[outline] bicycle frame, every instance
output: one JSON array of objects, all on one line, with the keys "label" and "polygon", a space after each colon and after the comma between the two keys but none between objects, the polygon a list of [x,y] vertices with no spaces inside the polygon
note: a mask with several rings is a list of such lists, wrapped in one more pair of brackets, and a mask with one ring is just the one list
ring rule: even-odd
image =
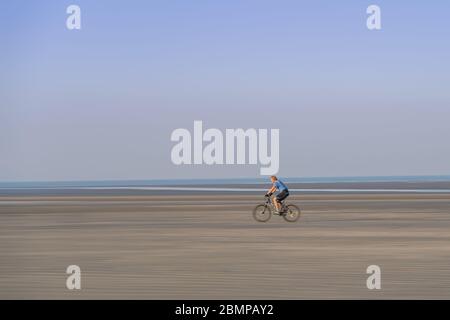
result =
[{"label": "bicycle frame", "polygon": [[[270,207],[274,213],[275,211],[276,213],[277,209],[273,203],[273,196],[269,196],[271,197],[266,197],[266,200],[265,205]],[[281,206],[281,210],[282,212],[286,210],[287,206],[285,203],[285,200],[283,200],[280,202]]]}]

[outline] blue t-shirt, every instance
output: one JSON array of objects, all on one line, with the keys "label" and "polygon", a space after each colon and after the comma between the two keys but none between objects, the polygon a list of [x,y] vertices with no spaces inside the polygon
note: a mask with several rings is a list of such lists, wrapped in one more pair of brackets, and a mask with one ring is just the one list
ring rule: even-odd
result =
[{"label": "blue t-shirt", "polygon": [[285,190],[288,191],[288,189],[284,183],[279,180],[278,180],[274,182],[274,186],[278,189],[280,193],[281,192]]}]

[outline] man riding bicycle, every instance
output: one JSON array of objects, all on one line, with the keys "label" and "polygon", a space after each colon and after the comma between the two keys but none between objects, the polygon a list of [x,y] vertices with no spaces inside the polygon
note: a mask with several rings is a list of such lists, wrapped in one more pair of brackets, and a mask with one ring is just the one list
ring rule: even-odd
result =
[{"label": "man riding bicycle", "polygon": [[282,181],[278,180],[276,176],[271,176],[272,187],[269,190],[265,196],[270,197],[274,192],[278,190],[278,195],[277,193],[276,197],[272,198],[273,203],[277,211],[277,213],[282,213],[281,210],[281,202],[289,196],[289,191],[287,187]]}]

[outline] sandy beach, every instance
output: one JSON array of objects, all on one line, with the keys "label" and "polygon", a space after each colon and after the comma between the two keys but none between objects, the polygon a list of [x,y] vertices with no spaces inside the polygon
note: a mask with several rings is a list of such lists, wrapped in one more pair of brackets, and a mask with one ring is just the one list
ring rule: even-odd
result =
[{"label": "sandy beach", "polygon": [[[450,299],[450,194],[370,194],[294,194],[288,199],[302,208],[302,215],[297,223],[289,223],[275,215],[268,223],[259,223],[253,220],[251,213],[253,207],[262,201],[261,194],[191,192],[191,193],[94,192],[68,193],[0,193],[0,299],[7,299],[296,299],[347,299],[351,298],[362,299]],[[82,290],[70,291],[65,287],[67,265],[79,265],[82,273]],[[368,290],[366,286],[366,268],[373,264],[381,266],[382,290]]]}]

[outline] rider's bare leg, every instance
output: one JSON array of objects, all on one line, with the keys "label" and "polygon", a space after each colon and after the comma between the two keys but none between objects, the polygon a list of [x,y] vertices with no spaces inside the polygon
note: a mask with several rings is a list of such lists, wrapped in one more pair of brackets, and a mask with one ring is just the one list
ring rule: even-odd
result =
[{"label": "rider's bare leg", "polygon": [[278,212],[280,211],[281,205],[277,200],[276,197],[273,197],[272,200],[273,203]]}]

